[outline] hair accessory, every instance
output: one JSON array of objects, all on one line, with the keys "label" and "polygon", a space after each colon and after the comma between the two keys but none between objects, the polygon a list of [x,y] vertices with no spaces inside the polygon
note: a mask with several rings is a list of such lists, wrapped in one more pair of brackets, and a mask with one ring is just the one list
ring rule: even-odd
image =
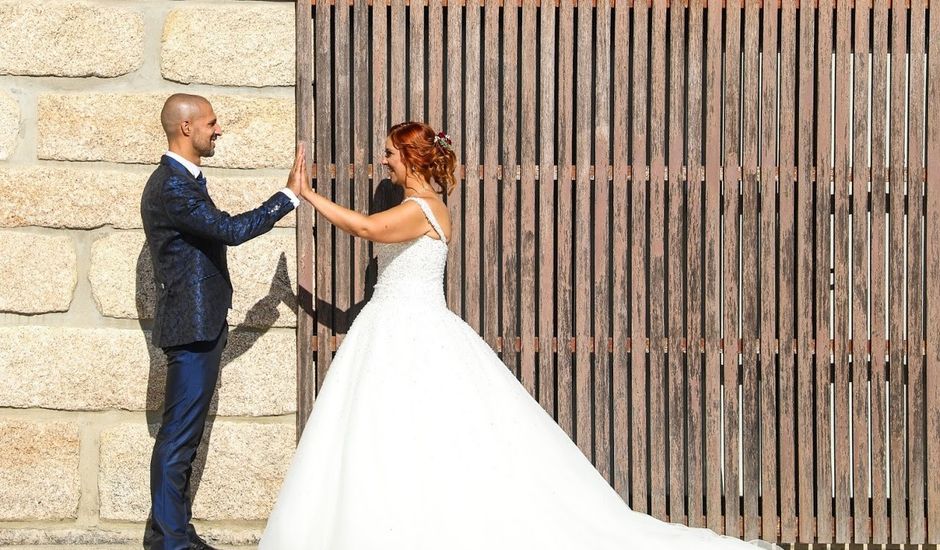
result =
[{"label": "hair accessory", "polygon": [[452,152],[454,151],[453,147],[453,143],[451,137],[447,134],[443,132],[439,132],[434,138],[434,143],[439,146],[443,148]]}]

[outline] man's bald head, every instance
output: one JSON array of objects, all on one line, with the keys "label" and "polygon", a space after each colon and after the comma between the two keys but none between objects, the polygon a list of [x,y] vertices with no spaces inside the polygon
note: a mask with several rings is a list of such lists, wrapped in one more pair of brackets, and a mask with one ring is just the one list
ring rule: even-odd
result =
[{"label": "man's bald head", "polygon": [[181,131],[181,124],[185,121],[192,121],[201,115],[203,110],[210,105],[208,100],[201,96],[181,93],[177,93],[170,96],[166,101],[161,112],[161,123],[168,138],[172,138]]},{"label": "man's bald head", "polygon": [[185,158],[196,159],[213,156],[214,152],[215,141],[221,134],[221,129],[218,124],[213,108],[207,99],[201,96],[181,93],[177,93],[170,96],[166,101],[161,112],[161,123],[166,134],[170,150],[182,154]]}]

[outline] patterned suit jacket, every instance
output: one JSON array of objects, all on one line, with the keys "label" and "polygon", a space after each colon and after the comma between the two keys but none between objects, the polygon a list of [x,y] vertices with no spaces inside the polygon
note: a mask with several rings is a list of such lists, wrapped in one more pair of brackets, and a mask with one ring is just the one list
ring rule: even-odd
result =
[{"label": "patterned suit jacket", "polygon": [[292,201],[283,193],[277,192],[256,209],[233,216],[216,208],[206,189],[204,178],[195,178],[182,164],[164,155],[159,165],[147,182],[141,198],[141,216],[153,264],[156,300],[152,343],[162,348],[212,340],[220,333],[232,301],[232,287],[226,260],[226,247],[240,244],[270,230],[277,221],[293,209]]}]

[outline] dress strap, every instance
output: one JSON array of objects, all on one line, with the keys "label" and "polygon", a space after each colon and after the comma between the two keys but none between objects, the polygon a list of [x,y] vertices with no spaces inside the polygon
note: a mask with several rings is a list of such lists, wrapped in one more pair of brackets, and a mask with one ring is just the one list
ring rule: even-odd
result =
[{"label": "dress strap", "polygon": [[424,213],[427,219],[438,235],[442,242],[446,243],[447,239],[441,227],[436,219],[430,206],[425,199],[418,197],[407,197],[404,201],[413,201],[419,206]]}]

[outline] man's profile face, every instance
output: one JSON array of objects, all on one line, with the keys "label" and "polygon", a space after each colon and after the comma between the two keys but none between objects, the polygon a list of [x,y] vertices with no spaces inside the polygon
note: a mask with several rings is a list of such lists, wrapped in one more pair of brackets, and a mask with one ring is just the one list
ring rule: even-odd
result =
[{"label": "man's profile face", "polygon": [[191,127],[190,139],[194,148],[201,158],[212,157],[214,154],[216,139],[221,136],[221,129],[211,104],[205,102],[200,107],[199,112],[195,115],[190,123]]}]

